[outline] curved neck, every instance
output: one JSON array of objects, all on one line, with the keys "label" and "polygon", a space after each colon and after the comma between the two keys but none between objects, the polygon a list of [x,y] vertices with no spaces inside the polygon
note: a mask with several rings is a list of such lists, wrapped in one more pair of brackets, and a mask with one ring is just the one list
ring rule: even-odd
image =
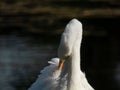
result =
[{"label": "curved neck", "polygon": [[[73,49],[72,54],[70,60],[70,70],[69,68],[70,74],[71,72],[69,79],[70,77],[70,84],[69,82],[70,88],[69,90],[77,90],[76,84],[77,85],[78,85],[80,81],[79,82],[80,78],[80,42],[77,41],[74,46]],[[74,87],[74,85],[75,85],[75,86]]]},{"label": "curved neck", "polygon": [[66,90],[78,90],[77,87],[78,86],[80,85],[78,85],[80,82],[80,70],[81,72],[80,67],[80,43],[81,45],[80,41],[76,41],[74,44],[74,47],[72,49],[72,53],[70,57],[66,59],[69,59],[67,60],[66,60],[64,65],[63,72],[64,74],[68,74],[68,78],[67,76],[68,79],[66,80],[69,80],[67,85],[68,87],[68,89]]},{"label": "curved neck", "polygon": [[73,50],[72,48],[72,53],[70,57],[70,60],[71,64],[70,62],[71,67],[70,65],[71,69],[71,73],[75,74],[73,73],[76,72],[80,71],[80,42],[76,42],[74,45]]}]

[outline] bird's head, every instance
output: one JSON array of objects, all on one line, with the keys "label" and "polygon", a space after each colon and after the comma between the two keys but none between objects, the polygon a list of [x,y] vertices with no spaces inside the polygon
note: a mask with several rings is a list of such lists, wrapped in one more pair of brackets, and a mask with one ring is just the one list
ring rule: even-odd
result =
[{"label": "bird's head", "polygon": [[76,19],[72,19],[66,26],[64,31],[61,37],[60,46],[59,44],[58,52],[58,56],[60,59],[59,67],[57,68],[61,69],[63,64],[67,57],[68,58],[72,53],[72,52],[75,42],[80,42],[82,38],[82,26],[81,22],[80,22]]}]

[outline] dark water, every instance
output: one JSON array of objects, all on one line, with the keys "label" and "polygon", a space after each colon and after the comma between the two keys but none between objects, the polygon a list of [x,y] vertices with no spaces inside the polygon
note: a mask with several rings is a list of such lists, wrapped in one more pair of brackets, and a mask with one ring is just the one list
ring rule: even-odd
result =
[{"label": "dark water", "polygon": [[[41,37],[26,36],[22,36],[15,34],[12,34],[8,35],[1,35],[0,38],[0,90],[27,90],[27,89],[34,81],[42,68],[47,65],[47,61],[51,59],[50,58],[58,56],[57,55],[57,49],[59,41],[56,40],[56,43],[54,40],[48,41]],[[120,90],[120,62],[116,60],[114,62],[112,61],[107,60],[107,61],[102,60],[101,59],[105,59],[108,58],[109,55],[100,55],[107,53],[106,49],[102,50],[100,49],[103,48],[99,44],[101,39],[100,38],[98,43],[98,39],[94,40],[92,40],[94,39],[89,37],[89,40],[88,38],[84,38],[83,40],[82,47],[82,63],[83,69],[86,73],[86,75],[89,81],[93,87],[97,90]],[[106,44],[102,46],[105,46],[103,47],[106,48]],[[106,39],[104,38],[101,40],[103,41]],[[98,60],[100,59],[101,60],[101,61]],[[88,44],[89,42],[89,46]]]},{"label": "dark water", "polygon": [[30,80],[35,77],[35,79],[40,70],[43,66],[47,65],[47,61],[49,60],[56,55],[55,52],[56,46],[52,45],[52,43],[48,44],[46,44],[46,41],[42,41],[41,38],[37,38],[27,37],[18,36],[13,34],[14,35],[1,35],[0,38],[0,73],[0,90],[26,90],[27,86],[33,81],[30,81]]}]

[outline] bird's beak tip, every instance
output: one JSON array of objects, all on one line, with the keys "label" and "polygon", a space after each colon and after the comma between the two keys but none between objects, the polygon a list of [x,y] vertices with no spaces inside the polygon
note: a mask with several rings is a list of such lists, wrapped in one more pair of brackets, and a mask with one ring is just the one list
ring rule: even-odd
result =
[{"label": "bird's beak tip", "polygon": [[59,61],[58,70],[61,70],[63,66],[64,62],[64,60],[61,60]]}]

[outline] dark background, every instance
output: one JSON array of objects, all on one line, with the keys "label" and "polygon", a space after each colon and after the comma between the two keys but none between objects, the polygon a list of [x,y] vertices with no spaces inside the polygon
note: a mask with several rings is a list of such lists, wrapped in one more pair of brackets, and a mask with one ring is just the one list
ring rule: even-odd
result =
[{"label": "dark background", "polygon": [[41,69],[47,65],[47,61],[54,57],[57,57],[57,49],[59,44],[60,36],[63,31],[66,24],[73,18],[77,18],[82,22],[84,31],[83,32],[83,37],[81,51],[82,66],[82,70],[85,72],[89,82],[96,90],[120,90],[120,54],[119,56],[120,50],[120,42],[119,38],[120,38],[119,32],[120,28],[120,0],[73,0],[75,1],[69,0],[12,0],[0,0],[0,90],[26,90],[35,80]]}]

